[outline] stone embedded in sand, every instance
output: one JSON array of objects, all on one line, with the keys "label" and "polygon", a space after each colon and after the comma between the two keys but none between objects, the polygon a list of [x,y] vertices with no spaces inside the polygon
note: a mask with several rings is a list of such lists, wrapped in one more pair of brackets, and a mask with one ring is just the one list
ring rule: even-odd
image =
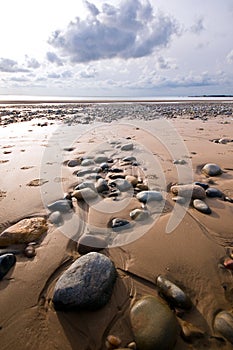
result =
[{"label": "stone embedded in sand", "polygon": [[207,198],[208,197],[212,197],[212,198],[216,197],[220,198],[224,195],[223,194],[219,189],[211,187],[209,187],[206,191]]},{"label": "stone embedded in sand", "polygon": [[80,238],[77,245],[77,250],[81,255],[86,254],[92,252],[97,252],[106,247],[107,246],[107,242],[105,238],[103,237],[95,235],[87,234],[85,234],[80,237]]},{"label": "stone embedded in sand", "polygon": [[53,224],[57,225],[61,225],[63,222],[63,218],[61,213],[59,212],[61,211],[55,211],[51,213],[49,217],[49,221]]},{"label": "stone embedded in sand", "polygon": [[34,246],[32,245],[28,245],[24,250],[24,255],[29,258],[32,258],[36,256],[36,251]]},{"label": "stone embedded in sand", "polygon": [[129,229],[131,226],[130,222],[127,220],[119,218],[114,218],[111,222],[111,226],[114,231],[119,231],[125,229]]},{"label": "stone embedded in sand", "polygon": [[203,213],[207,214],[211,214],[211,210],[207,204],[203,201],[199,199],[195,199],[193,202],[193,207],[197,210]]},{"label": "stone embedded in sand", "polygon": [[93,181],[83,181],[83,182],[77,185],[74,189],[75,190],[80,190],[85,188],[89,188],[93,190],[95,190],[95,186]]},{"label": "stone embedded in sand", "polygon": [[228,269],[233,270],[233,259],[229,258],[226,258],[223,263],[224,267]]},{"label": "stone embedded in sand", "polygon": [[126,163],[131,162],[135,162],[137,160],[136,157],[132,156],[127,156],[122,159],[123,161],[124,162],[128,162]]},{"label": "stone embedded in sand", "polygon": [[89,166],[94,164],[94,160],[92,159],[87,159],[89,158],[85,159],[81,162],[82,167],[83,166]]},{"label": "stone embedded in sand", "polygon": [[138,183],[136,187],[136,190],[144,191],[148,191],[149,190],[148,185],[142,183]]},{"label": "stone embedded in sand", "polygon": [[107,257],[102,254],[95,252],[91,252],[79,258],[64,272],[55,285],[53,300],[54,306],[56,310],[73,310],[82,309],[95,310],[101,308],[110,300],[117,275],[115,267],[112,261]]},{"label": "stone embedded in sand", "polygon": [[100,167],[103,172],[108,170],[109,168],[109,164],[106,162],[104,162],[100,164]]},{"label": "stone embedded in sand", "polygon": [[202,172],[207,175],[210,176],[215,176],[220,175],[222,174],[222,170],[221,169],[217,164],[212,163],[208,163],[202,168]]},{"label": "stone embedded in sand", "polygon": [[119,347],[121,344],[121,339],[118,337],[113,335],[109,335],[106,340],[105,344],[107,349],[110,349],[108,350],[119,348]]},{"label": "stone embedded in sand", "polygon": [[153,201],[161,201],[163,200],[163,196],[162,196],[161,192],[157,191],[142,191],[136,195],[136,197],[139,201],[143,203],[147,203]]},{"label": "stone embedded in sand", "polygon": [[132,189],[132,187],[131,183],[124,179],[118,178],[114,180],[109,183],[109,186],[115,186],[119,191],[124,192],[128,191],[128,190]]},{"label": "stone embedded in sand", "polygon": [[81,164],[82,160],[83,159],[79,158],[77,159],[69,160],[67,164],[68,167],[75,167]]},{"label": "stone embedded in sand", "polygon": [[130,212],[130,216],[133,220],[138,221],[143,221],[149,218],[150,216],[150,215],[149,211],[141,209],[135,209]]},{"label": "stone embedded in sand", "polygon": [[130,318],[133,332],[136,344],[138,349],[149,350],[153,350],[157,349],[162,350],[172,350],[176,342],[178,326],[177,321],[175,316],[166,304],[165,304],[157,298],[153,296],[145,296],[145,297],[136,302],[132,308],[130,312]]},{"label": "stone embedded in sand", "polygon": [[214,320],[214,327],[215,331],[219,333],[224,337],[231,343],[233,344],[233,314],[230,312],[224,311],[220,311],[216,316]]},{"label": "stone embedded in sand", "polygon": [[133,147],[133,143],[128,143],[121,146],[121,148],[122,151],[127,151],[132,150],[134,146]]},{"label": "stone embedded in sand", "polygon": [[33,241],[37,241],[41,238],[43,234],[47,232],[48,227],[46,219],[42,217],[36,217],[34,218],[24,219],[15,224],[16,225],[11,226],[5,230],[0,234],[0,246],[6,246],[14,244],[27,243],[29,243]]},{"label": "stone embedded in sand", "polygon": [[14,265],[16,263],[16,259],[15,255],[11,253],[7,253],[0,256],[0,281],[3,278]]},{"label": "stone embedded in sand", "polygon": [[58,200],[52,203],[47,205],[47,207],[51,212],[58,211],[63,213],[70,212],[73,206],[72,203],[72,201],[67,199],[61,199],[63,200]]},{"label": "stone embedded in sand", "polygon": [[200,186],[205,190],[209,188],[209,185],[207,183],[203,183],[198,181],[193,184]]},{"label": "stone embedded in sand", "polygon": [[108,161],[108,157],[104,155],[99,155],[94,158],[95,163],[102,164],[100,163],[104,163]]},{"label": "stone embedded in sand", "polygon": [[201,186],[192,184],[187,184],[185,185],[175,185],[171,187],[171,192],[176,195],[179,196],[186,198],[193,199],[204,199],[206,196],[205,191]]},{"label": "stone embedded in sand", "polygon": [[98,179],[98,180],[95,186],[96,190],[98,193],[107,192],[109,189],[108,185],[106,180],[102,178]]},{"label": "stone embedded in sand", "polygon": [[188,310],[192,307],[192,303],[190,299],[184,292],[184,291],[175,284],[166,278],[160,275],[157,279],[156,282],[159,291],[164,298],[175,307],[182,308],[180,309]]},{"label": "stone embedded in sand", "polygon": [[129,175],[127,175],[125,179],[133,186],[135,187],[137,185],[138,181],[138,180],[135,176]]},{"label": "stone embedded in sand", "polygon": [[76,190],[72,193],[72,197],[74,197],[78,200],[90,200],[95,199],[98,195],[96,191],[92,190],[93,189],[86,187],[88,188],[79,189],[81,190]]}]

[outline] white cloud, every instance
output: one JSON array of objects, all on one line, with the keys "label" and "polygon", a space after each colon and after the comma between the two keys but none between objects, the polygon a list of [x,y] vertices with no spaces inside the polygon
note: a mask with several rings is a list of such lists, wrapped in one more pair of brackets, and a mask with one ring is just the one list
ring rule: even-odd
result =
[{"label": "white cloud", "polygon": [[194,23],[190,28],[190,32],[191,32],[198,35],[203,31],[205,30],[204,22],[204,18],[202,17],[200,17],[196,19]]},{"label": "white cloud", "polygon": [[63,64],[62,60],[53,52],[47,52],[46,55],[47,60],[51,63],[54,63],[58,65],[58,66],[62,66]]},{"label": "white cloud", "polygon": [[24,68],[20,66],[19,65],[17,61],[7,58],[0,58],[0,72],[11,73],[25,72],[29,72],[29,70]]},{"label": "white cloud", "polygon": [[227,56],[227,62],[231,64],[232,62],[233,64],[233,49],[232,49]]},{"label": "white cloud", "polygon": [[[113,5],[105,4],[102,6],[102,10],[97,9],[93,3],[86,1],[90,15],[83,20],[77,17],[74,22],[70,22],[69,26],[63,31],[55,31],[49,40],[49,44],[53,46],[64,57],[68,57],[71,62],[76,63],[88,62],[97,60],[113,58],[117,57],[125,59],[142,57],[150,55],[155,49],[166,46],[170,41],[172,34],[176,34],[178,30],[177,23],[170,17],[160,12],[155,14],[152,7],[148,1],[144,2],[140,0],[122,0],[118,7]],[[58,62],[50,53],[46,55],[51,62]]]}]

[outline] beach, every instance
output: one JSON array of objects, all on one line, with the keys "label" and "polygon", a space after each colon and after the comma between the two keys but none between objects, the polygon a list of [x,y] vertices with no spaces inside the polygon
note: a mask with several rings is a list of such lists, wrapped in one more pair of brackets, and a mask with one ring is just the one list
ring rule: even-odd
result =
[{"label": "beach", "polygon": [[[27,349],[102,350],[120,348],[145,350],[138,346],[133,325],[132,310],[134,305],[145,296],[153,296],[166,305],[174,317],[177,327],[174,343],[171,348],[176,350],[197,349],[232,349],[233,344],[229,334],[233,328],[233,271],[233,200],[233,102],[222,102],[190,101],[167,103],[129,102],[80,103],[51,103],[13,103],[0,105],[0,164],[1,174],[0,197],[0,246],[2,233],[25,218],[43,218],[46,222],[46,231],[36,240],[9,245],[4,243],[0,248],[1,255],[13,251],[17,261],[0,282],[0,328],[1,350]],[[70,266],[88,252],[93,250],[109,258],[114,265],[117,273],[110,298],[105,305],[95,310],[81,309],[57,310],[54,301],[54,291],[58,280]],[[203,197],[197,195],[196,200],[203,200],[209,209],[205,213],[195,208],[193,194],[189,193],[185,200],[177,199],[171,188],[176,185],[191,185],[198,182],[219,191],[206,193],[201,185],[194,185],[204,191]],[[163,276],[181,289],[191,302],[191,306],[185,310],[184,304],[178,307],[173,299],[162,295],[158,282],[158,276]],[[52,220],[52,204],[65,198],[72,204],[67,212]],[[83,247],[79,240],[84,235],[97,237],[97,243],[102,242],[104,246]],[[163,199],[140,200],[138,195],[144,190],[160,193]],[[91,190],[81,198],[81,190],[75,188],[86,181],[89,189],[96,188],[99,195],[94,196]],[[208,163],[220,166],[221,172],[211,175],[203,171],[203,167]],[[121,345],[110,345],[106,339],[110,334],[121,339]],[[34,247],[34,257],[25,256],[25,246]],[[223,311],[227,313],[217,326],[216,317]],[[136,215],[146,215],[145,221],[136,220],[135,208],[139,210]],[[113,222],[115,218],[122,220],[116,230]]]}]

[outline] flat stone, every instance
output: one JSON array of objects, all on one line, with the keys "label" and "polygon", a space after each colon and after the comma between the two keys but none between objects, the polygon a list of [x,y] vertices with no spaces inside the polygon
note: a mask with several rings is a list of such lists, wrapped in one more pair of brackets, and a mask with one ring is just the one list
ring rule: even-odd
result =
[{"label": "flat stone", "polygon": [[171,192],[176,195],[179,196],[186,198],[193,199],[204,199],[206,196],[205,190],[200,186],[198,185],[191,184],[188,184],[184,185],[175,185],[171,187]]},{"label": "flat stone", "polygon": [[209,188],[209,185],[207,183],[199,182],[198,181],[193,184],[200,186],[205,190]]},{"label": "flat stone", "polygon": [[121,146],[121,148],[122,151],[128,151],[133,150],[134,146],[133,147],[133,143],[128,143]]},{"label": "flat stone", "polygon": [[72,203],[72,201],[67,199],[61,199],[63,200],[58,200],[52,203],[47,205],[47,208],[51,211],[58,211],[63,213],[70,212],[73,206]]},{"label": "flat stone", "polygon": [[133,220],[138,221],[142,221],[147,220],[150,216],[150,215],[149,211],[141,209],[135,209],[130,212],[130,216]]},{"label": "flat stone", "polygon": [[92,159],[87,159],[89,158],[85,159],[81,162],[81,166],[89,166],[94,164],[94,160]]},{"label": "flat stone", "polygon": [[180,204],[185,204],[187,200],[187,198],[180,196],[175,196],[177,197],[173,197],[172,200],[177,203]]},{"label": "flat stone", "polygon": [[85,188],[89,188],[93,190],[94,192],[95,188],[95,183],[94,185],[93,181],[83,181],[83,182],[76,186],[74,190],[80,190]]},{"label": "flat stone", "polygon": [[16,263],[16,259],[15,255],[11,253],[7,253],[0,256],[0,281],[5,276],[14,265]]},{"label": "flat stone", "polygon": [[109,183],[109,186],[115,186],[119,191],[124,192],[128,191],[128,190],[132,189],[132,187],[131,183],[124,179],[121,179],[119,178],[114,180]]},{"label": "flat stone", "polygon": [[193,205],[195,209],[203,213],[207,214],[211,214],[211,210],[207,204],[203,201],[198,199],[196,199],[193,201]]},{"label": "flat stone", "polygon": [[146,296],[141,299],[135,303],[130,312],[130,318],[135,341],[138,349],[147,350],[153,350],[157,349],[162,350],[171,350],[173,349],[177,339],[178,324],[175,316],[168,306],[168,305],[159,300],[157,297],[151,296]]},{"label": "flat stone", "polygon": [[214,320],[214,327],[215,331],[219,333],[231,343],[233,344],[233,314],[230,312],[224,311],[220,311],[216,316]]},{"label": "flat stone", "polygon": [[202,168],[202,172],[207,175],[210,176],[215,176],[220,175],[222,174],[222,170],[221,169],[217,164],[212,163],[208,163]]},{"label": "flat stone", "polygon": [[122,159],[123,161],[128,163],[129,162],[135,162],[136,161],[136,157],[132,156],[127,156]]},{"label": "flat stone", "polygon": [[92,190],[92,189],[87,187],[82,189],[73,191],[72,196],[73,197],[74,197],[78,200],[90,200],[95,199],[98,195],[96,191]]},{"label": "flat stone", "polygon": [[102,254],[95,252],[91,252],[79,258],[64,272],[55,285],[54,293],[52,301],[56,310],[78,310],[82,309],[91,310],[95,310],[100,308],[107,304],[111,297],[117,274],[114,264],[110,259]]},{"label": "flat stone", "polygon": [[129,229],[131,226],[130,222],[127,220],[119,218],[114,218],[111,222],[111,226],[113,230],[118,231],[126,229]]},{"label": "flat stone", "polygon": [[143,203],[147,203],[153,201],[161,201],[163,200],[163,196],[162,196],[161,192],[157,191],[142,191],[137,194],[136,197],[139,201]]},{"label": "flat stone", "polygon": [[97,252],[106,247],[107,245],[107,243],[104,237],[97,236],[97,235],[86,234],[82,236],[81,236],[78,242],[77,249],[78,252],[83,255],[84,254],[86,254],[90,252]]},{"label": "flat stone", "polygon": [[211,187],[209,187],[206,191],[206,193],[207,197],[211,197],[213,198],[215,197],[222,198],[223,194],[219,189]]},{"label": "flat stone", "polygon": [[6,246],[14,244],[27,243],[34,242],[32,241],[37,241],[41,238],[43,234],[47,232],[48,227],[46,219],[43,217],[35,217],[33,218],[24,219],[13,225],[11,226],[5,230],[0,234],[0,246]]},{"label": "flat stone", "polygon": [[99,163],[97,164],[103,163],[108,161],[108,157],[104,155],[99,155],[94,158],[95,163]]},{"label": "flat stone", "polygon": [[75,167],[81,164],[81,159],[76,159],[68,161],[67,166],[70,167]]}]

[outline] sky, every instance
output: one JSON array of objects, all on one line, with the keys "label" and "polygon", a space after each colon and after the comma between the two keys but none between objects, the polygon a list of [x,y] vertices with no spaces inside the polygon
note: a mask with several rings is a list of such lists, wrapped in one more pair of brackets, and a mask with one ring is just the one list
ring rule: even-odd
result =
[{"label": "sky", "polygon": [[159,96],[180,96],[210,94],[233,94],[233,0],[90,0],[42,0],[38,1],[24,0],[8,0],[1,3],[0,20],[0,94],[77,97],[94,96],[148,97]]}]

